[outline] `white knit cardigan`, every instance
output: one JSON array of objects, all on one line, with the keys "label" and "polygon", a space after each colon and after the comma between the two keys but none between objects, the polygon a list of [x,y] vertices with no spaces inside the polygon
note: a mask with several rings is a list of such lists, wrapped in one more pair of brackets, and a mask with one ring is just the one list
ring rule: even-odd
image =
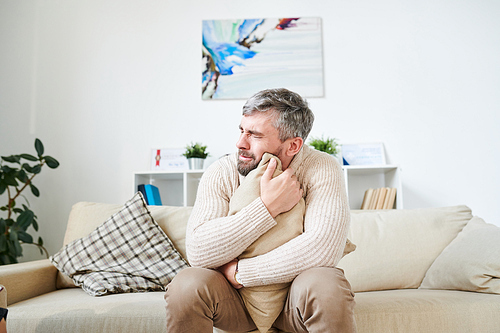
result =
[{"label": "white knit cardigan", "polygon": [[[239,261],[240,280],[247,287],[292,281],[298,274],[312,267],[335,267],[342,257],[350,221],[350,214],[341,167],[335,158],[304,145],[300,152],[296,155],[290,164],[303,188],[306,207],[306,213],[304,219],[304,233],[279,247],[263,255]],[[227,216],[229,209],[229,201],[242,179],[237,170],[237,153],[222,158],[211,165],[204,174],[200,182],[194,207],[188,223],[186,237],[187,257],[193,267],[217,268],[239,256],[245,249],[276,224],[259,197],[235,215]]]}]

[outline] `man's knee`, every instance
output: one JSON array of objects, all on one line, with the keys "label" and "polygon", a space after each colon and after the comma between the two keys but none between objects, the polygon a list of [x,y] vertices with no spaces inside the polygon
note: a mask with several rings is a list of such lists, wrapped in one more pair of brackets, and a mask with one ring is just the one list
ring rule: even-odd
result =
[{"label": "man's knee", "polygon": [[337,304],[341,307],[344,307],[348,303],[353,302],[354,296],[349,283],[345,277],[343,270],[337,268],[320,267],[307,270],[297,276],[291,286],[290,295],[299,299],[303,302],[310,303],[311,301],[330,304],[328,305]]},{"label": "man's knee", "polygon": [[165,300],[179,297],[184,302],[189,302],[190,298],[193,297],[199,299],[209,295],[208,287],[213,286],[220,283],[221,274],[216,271],[207,269],[190,267],[179,272],[167,287],[167,290],[165,294]]}]

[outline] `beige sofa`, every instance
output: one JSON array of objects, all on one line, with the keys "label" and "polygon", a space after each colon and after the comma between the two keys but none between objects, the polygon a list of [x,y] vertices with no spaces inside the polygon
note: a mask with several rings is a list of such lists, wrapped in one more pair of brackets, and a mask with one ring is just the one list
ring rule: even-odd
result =
[{"label": "beige sofa", "polygon": [[[368,211],[353,211],[349,237],[357,246],[356,251],[343,258],[339,266],[343,268],[356,294],[355,316],[359,332],[500,332],[500,271],[499,258],[500,228],[486,223],[473,215],[467,206],[452,207],[408,210]],[[9,306],[8,331],[16,332],[165,332],[165,314],[163,292],[130,293],[93,297],[76,287],[58,289],[65,283],[49,259],[0,267],[0,283],[7,288],[0,293],[0,306]],[[75,205],[70,214],[64,244],[90,232],[122,206],[83,202]],[[185,255],[184,231],[191,208],[157,206],[149,207],[154,218],[172,241],[181,254]]]}]

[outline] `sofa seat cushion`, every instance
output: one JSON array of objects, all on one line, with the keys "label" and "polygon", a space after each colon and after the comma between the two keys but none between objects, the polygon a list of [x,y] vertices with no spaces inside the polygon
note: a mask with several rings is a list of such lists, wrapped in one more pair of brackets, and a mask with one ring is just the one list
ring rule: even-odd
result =
[{"label": "sofa seat cushion", "polygon": [[72,288],[68,289],[62,289],[10,305],[8,317],[8,332],[40,332],[65,333],[69,332],[76,333],[99,332],[165,332],[166,325],[165,302],[163,298],[164,292],[131,293],[125,294],[115,294],[102,297],[92,297],[88,295],[80,288]]},{"label": "sofa seat cushion", "polygon": [[455,333],[484,332],[498,332],[500,325],[500,295],[457,291],[405,289],[401,290],[377,291],[357,293],[355,297],[356,304],[355,311],[358,333],[380,333],[403,332],[407,333],[418,332],[451,332]]},{"label": "sofa seat cushion", "polygon": [[453,207],[397,210],[369,211],[352,211],[351,218],[351,226],[348,236],[357,247],[356,251],[346,256],[339,262],[338,266],[344,269],[346,277],[355,292],[381,290],[418,288],[432,263],[449,243],[454,239],[472,217],[471,209],[463,205]]}]

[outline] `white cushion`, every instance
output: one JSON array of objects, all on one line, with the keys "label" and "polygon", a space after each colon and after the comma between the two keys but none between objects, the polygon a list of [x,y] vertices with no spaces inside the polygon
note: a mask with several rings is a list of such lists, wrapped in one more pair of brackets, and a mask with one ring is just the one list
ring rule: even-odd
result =
[{"label": "white cushion", "polygon": [[463,230],[443,251],[434,262],[427,272],[425,277],[420,288],[458,290],[500,294],[500,228],[494,225],[486,223],[480,218],[474,217]]},{"label": "white cushion", "polygon": [[357,246],[357,250],[343,258],[338,266],[345,270],[345,274],[355,292],[364,291],[410,288],[418,288],[426,272],[433,262],[442,251],[457,235],[472,217],[471,210],[465,206],[454,206],[454,207],[395,210],[367,211],[352,211],[351,218],[351,227],[348,236]]}]

